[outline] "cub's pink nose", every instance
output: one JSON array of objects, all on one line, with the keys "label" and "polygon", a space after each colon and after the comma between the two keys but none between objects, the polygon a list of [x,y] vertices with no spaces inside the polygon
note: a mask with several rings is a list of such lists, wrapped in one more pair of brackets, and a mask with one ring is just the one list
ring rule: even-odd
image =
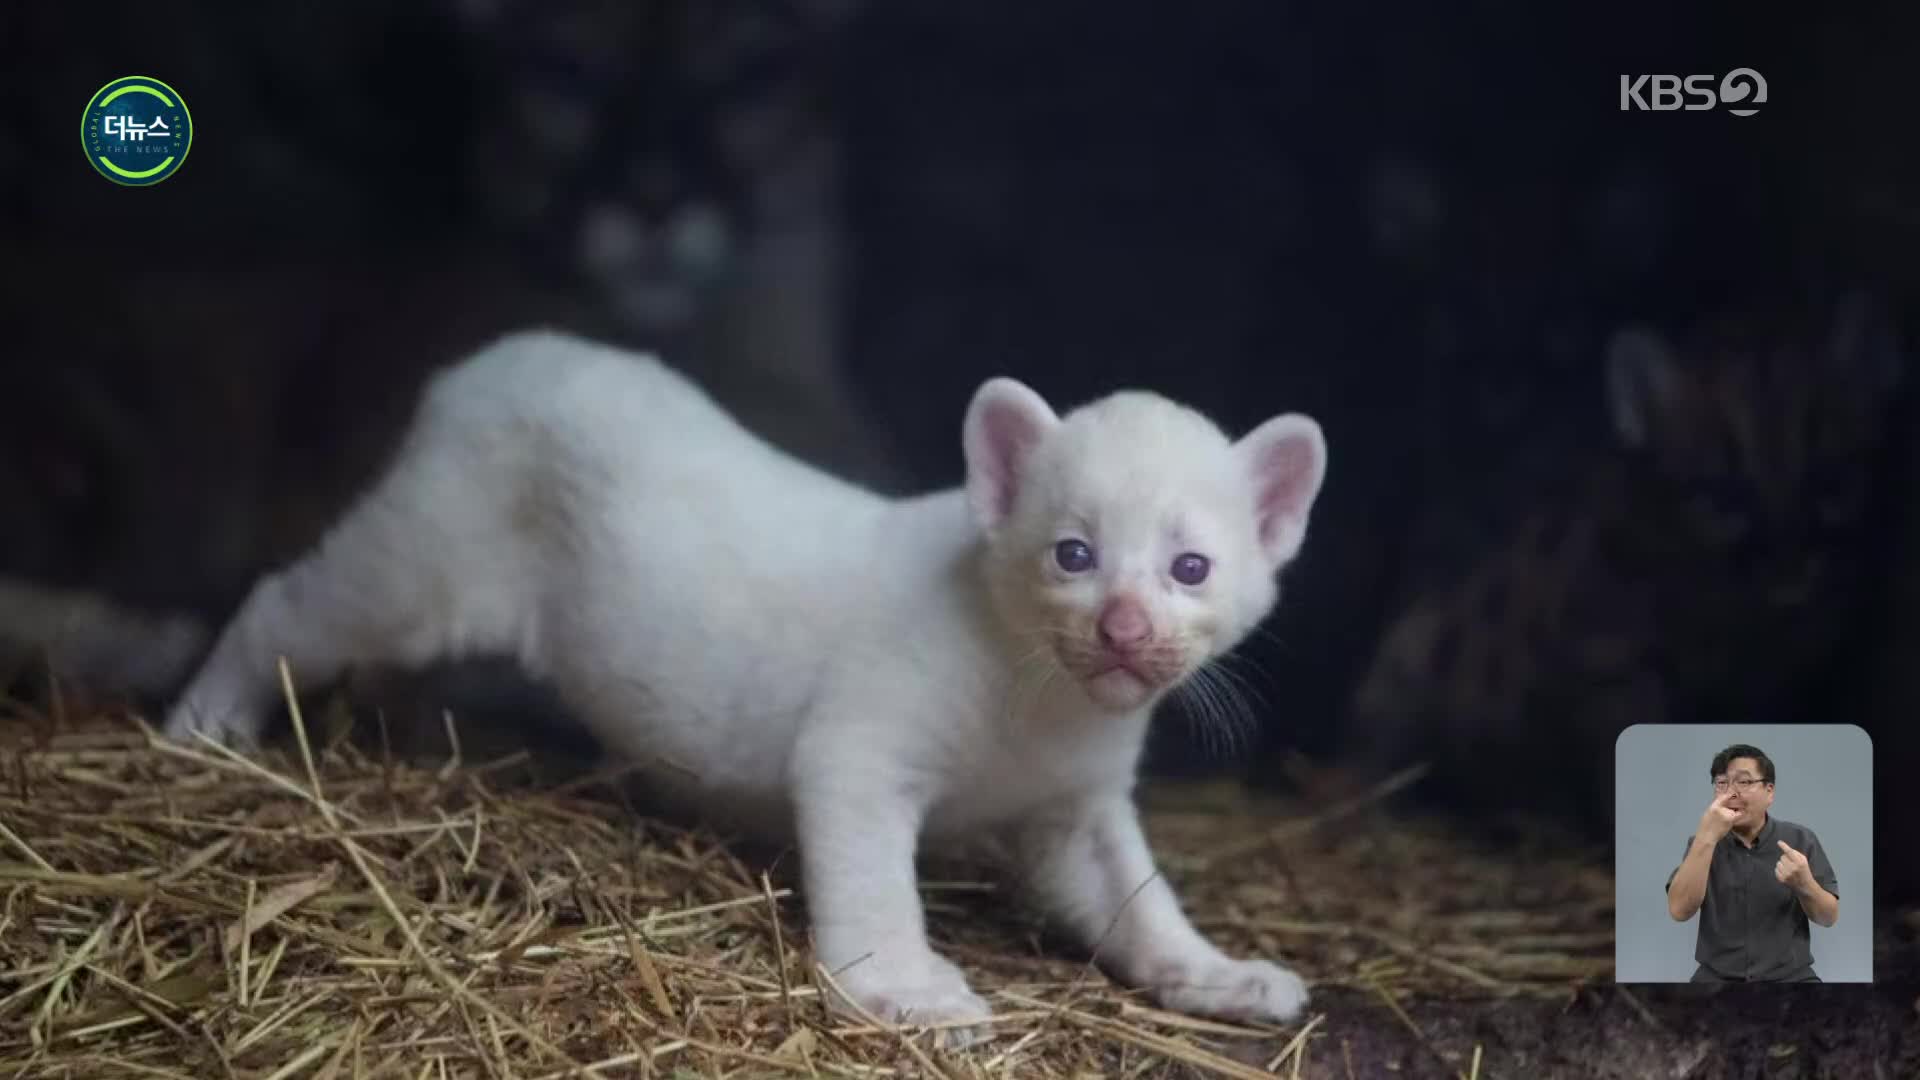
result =
[{"label": "cub's pink nose", "polygon": [[1147,611],[1139,601],[1130,597],[1118,597],[1109,601],[1101,612],[1097,625],[1102,643],[1110,648],[1125,649],[1140,645],[1151,637],[1152,627]]}]

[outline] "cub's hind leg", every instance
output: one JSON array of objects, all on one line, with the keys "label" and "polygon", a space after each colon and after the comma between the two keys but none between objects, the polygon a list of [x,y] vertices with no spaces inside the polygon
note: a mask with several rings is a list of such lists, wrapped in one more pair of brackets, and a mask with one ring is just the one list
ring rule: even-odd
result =
[{"label": "cub's hind leg", "polygon": [[432,511],[433,500],[406,499],[407,485],[394,485],[358,506],[314,551],[255,585],[168,716],[164,731],[171,738],[188,739],[195,731],[226,742],[256,743],[281,691],[278,663],[284,656],[298,688],[325,684],[355,665],[421,666],[458,650],[485,649],[511,636],[514,604],[501,593],[514,577],[473,549],[486,532]]}]

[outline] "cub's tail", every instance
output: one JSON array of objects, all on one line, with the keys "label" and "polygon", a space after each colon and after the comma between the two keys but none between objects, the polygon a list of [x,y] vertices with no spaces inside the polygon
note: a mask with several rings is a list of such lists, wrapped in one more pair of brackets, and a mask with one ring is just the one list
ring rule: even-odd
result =
[{"label": "cub's tail", "polygon": [[36,667],[91,690],[159,698],[180,688],[207,647],[211,628],[203,619],[187,613],[148,613],[127,608],[99,594],[0,576],[0,676],[19,676]]}]

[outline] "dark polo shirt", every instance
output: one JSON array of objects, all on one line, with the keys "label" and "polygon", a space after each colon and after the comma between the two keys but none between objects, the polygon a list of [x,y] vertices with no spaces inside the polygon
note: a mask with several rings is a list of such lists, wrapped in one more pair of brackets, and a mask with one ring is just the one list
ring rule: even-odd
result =
[{"label": "dark polo shirt", "polygon": [[[1838,899],[1837,879],[1821,844],[1810,828],[1769,815],[1751,849],[1730,832],[1717,843],[1712,855],[1705,894],[1700,911],[1695,959],[1702,966],[1693,981],[1802,981],[1814,978],[1810,945],[1810,924],[1793,891],[1775,878],[1774,869],[1783,853],[1777,843],[1782,840],[1806,857],[1814,880]],[[1683,847],[1682,862],[1691,846],[1691,835]],[[1678,869],[1677,865],[1666,881],[1669,888]]]}]

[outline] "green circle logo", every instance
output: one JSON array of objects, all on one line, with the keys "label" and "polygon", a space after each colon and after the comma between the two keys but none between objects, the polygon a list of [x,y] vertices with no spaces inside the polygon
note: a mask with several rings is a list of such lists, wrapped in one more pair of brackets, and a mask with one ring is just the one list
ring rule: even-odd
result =
[{"label": "green circle logo", "polygon": [[192,145],[192,118],[182,97],[167,84],[147,76],[128,76],[113,80],[96,92],[83,113],[81,136],[85,156],[94,170],[115,183],[127,186],[151,186],[174,174],[184,162]]}]

